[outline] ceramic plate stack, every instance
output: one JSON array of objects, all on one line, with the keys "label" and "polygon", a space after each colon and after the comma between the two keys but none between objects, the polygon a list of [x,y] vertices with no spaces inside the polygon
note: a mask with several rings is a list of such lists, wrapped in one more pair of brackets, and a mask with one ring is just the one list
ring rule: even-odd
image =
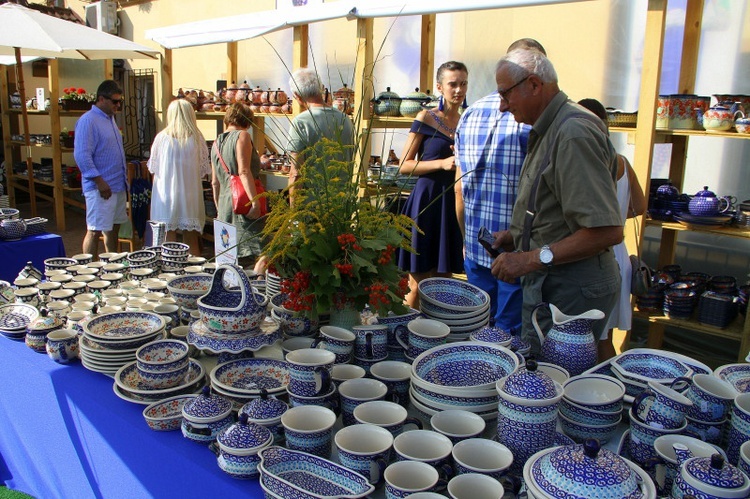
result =
[{"label": "ceramic plate stack", "polygon": [[13,340],[23,341],[26,333],[26,327],[39,316],[39,312],[35,307],[25,304],[12,303],[0,306],[0,335]]},{"label": "ceramic plate stack", "polygon": [[654,381],[662,384],[669,385],[678,377],[692,377],[694,371],[684,363],[660,350],[650,349],[638,349],[639,351],[629,350],[612,359],[611,365],[612,373],[625,385],[626,394],[634,397],[646,389],[649,381]]},{"label": "ceramic plate stack", "polygon": [[281,278],[276,274],[266,271],[266,296],[270,297],[280,293],[281,291]]},{"label": "ceramic plate stack", "polygon": [[467,282],[448,278],[429,278],[421,281],[418,288],[420,300],[420,308],[425,318],[437,320],[444,323],[450,327],[451,331],[448,337],[449,341],[467,340],[470,335],[487,325],[489,321],[490,305],[490,299],[488,294],[479,288]]},{"label": "ceramic plate stack", "polygon": [[238,409],[250,400],[260,397],[263,389],[270,395],[277,395],[285,393],[289,380],[288,364],[284,361],[264,358],[250,358],[233,360],[216,366],[210,373],[210,381],[213,388],[216,392],[231,400]]},{"label": "ceramic plate stack", "polygon": [[181,276],[184,272],[184,268],[188,265],[189,251],[189,247],[187,244],[176,242],[166,242],[162,244],[161,259],[161,268],[163,272],[175,273]]},{"label": "ceramic plate stack", "polygon": [[479,414],[486,420],[496,419],[497,415],[498,396],[495,385],[498,380],[512,373],[518,368],[519,362],[518,357],[508,348],[490,344],[470,342],[462,342],[442,345],[432,348],[417,357],[411,367],[411,378],[410,399],[415,408],[428,418],[438,412],[449,409],[461,409]]},{"label": "ceramic plate stack", "polygon": [[132,362],[123,366],[115,372],[113,388],[116,395],[126,401],[144,405],[149,405],[154,402],[179,395],[197,393],[203,387],[205,380],[205,372],[203,366],[197,361],[191,358],[189,362],[188,371],[183,381],[171,388],[155,389],[143,380],[137,368],[137,362]]},{"label": "ceramic plate stack", "polygon": [[699,300],[697,318],[700,323],[720,328],[725,328],[736,318],[738,310],[738,300],[733,296],[706,290],[701,296]]},{"label": "ceramic plate stack", "polygon": [[141,346],[163,335],[165,324],[164,318],[154,313],[148,312],[115,312],[96,316],[83,324],[83,335],[80,340],[80,353],[82,363],[87,369],[109,375],[113,375],[125,365],[135,362],[135,351]]}]

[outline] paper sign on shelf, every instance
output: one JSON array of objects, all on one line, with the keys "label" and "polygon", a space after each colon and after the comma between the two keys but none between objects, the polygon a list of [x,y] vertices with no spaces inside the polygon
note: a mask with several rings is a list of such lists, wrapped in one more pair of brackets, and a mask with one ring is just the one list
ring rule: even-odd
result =
[{"label": "paper sign on shelf", "polygon": [[44,110],[45,108],[45,90],[43,87],[40,87],[36,88],[36,106],[37,110]]},{"label": "paper sign on shelf", "polygon": [[214,220],[214,241],[216,260],[217,265],[229,263],[237,264],[237,230],[235,226],[218,220]]}]

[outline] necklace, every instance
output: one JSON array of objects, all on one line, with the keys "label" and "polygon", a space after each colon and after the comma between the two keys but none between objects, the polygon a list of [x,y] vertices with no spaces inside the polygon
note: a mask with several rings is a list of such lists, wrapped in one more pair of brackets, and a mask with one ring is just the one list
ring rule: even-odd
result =
[{"label": "necklace", "polygon": [[456,131],[456,128],[452,127],[451,127],[444,122],[435,112],[430,113],[440,127],[444,129],[449,132],[450,136],[454,135]]}]

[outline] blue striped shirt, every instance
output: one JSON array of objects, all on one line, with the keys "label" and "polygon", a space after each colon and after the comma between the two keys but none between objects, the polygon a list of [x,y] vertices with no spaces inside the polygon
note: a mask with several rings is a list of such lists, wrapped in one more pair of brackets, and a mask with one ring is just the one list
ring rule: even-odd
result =
[{"label": "blue striped shirt", "polygon": [[101,176],[109,185],[113,193],[127,190],[126,160],[122,137],[113,115],[109,116],[94,105],[91,110],[85,113],[76,123],[74,139],[74,157],[82,176],[82,188],[85,193],[97,189],[96,183],[91,179]]},{"label": "blue striped shirt", "polygon": [[466,257],[484,267],[491,267],[492,259],[486,251],[477,241],[478,230],[483,226],[491,232],[509,229],[520,173],[525,157],[530,126],[517,123],[511,112],[500,112],[500,95],[494,92],[471,105],[463,114],[459,123],[455,139],[456,162],[461,171],[462,192],[464,203]]}]

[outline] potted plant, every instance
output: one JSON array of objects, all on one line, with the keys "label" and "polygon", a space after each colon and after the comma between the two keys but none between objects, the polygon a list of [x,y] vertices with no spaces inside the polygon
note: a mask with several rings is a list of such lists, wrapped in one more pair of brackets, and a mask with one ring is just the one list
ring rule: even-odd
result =
[{"label": "potted plant", "polygon": [[62,90],[64,94],[59,101],[62,109],[67,111],[74,110],[90,110],[96,99],[96,95],[88,93],[82,88],[70,87]]},{"label": "potted plant", "polygon": [[340,159],[356,155],[338,142],[325,139],[301,153],[305,159],[299,170],[299,179],[295,182],[294,202],[290,204],[286,198],[287,191],[266,194],[272,207],[263,232],[268,241],[264,253],[269,261],[269,269],[282,278],[282,292],[287,296],[282,306],[293,311],[314,314],[331,313],[331,324],[336,323],[336,314],[349,311],[356,314],[368,306],[374,312],[384,317],[390,311],[400,315],[408,311],[402,301],[408,289],[407,276],[398,268],[394,259],[398,247],[410,250],[411,229],[414,223],[408,216],[393,213],[384,204],[361,195],[359,182],[361,162]]}]

